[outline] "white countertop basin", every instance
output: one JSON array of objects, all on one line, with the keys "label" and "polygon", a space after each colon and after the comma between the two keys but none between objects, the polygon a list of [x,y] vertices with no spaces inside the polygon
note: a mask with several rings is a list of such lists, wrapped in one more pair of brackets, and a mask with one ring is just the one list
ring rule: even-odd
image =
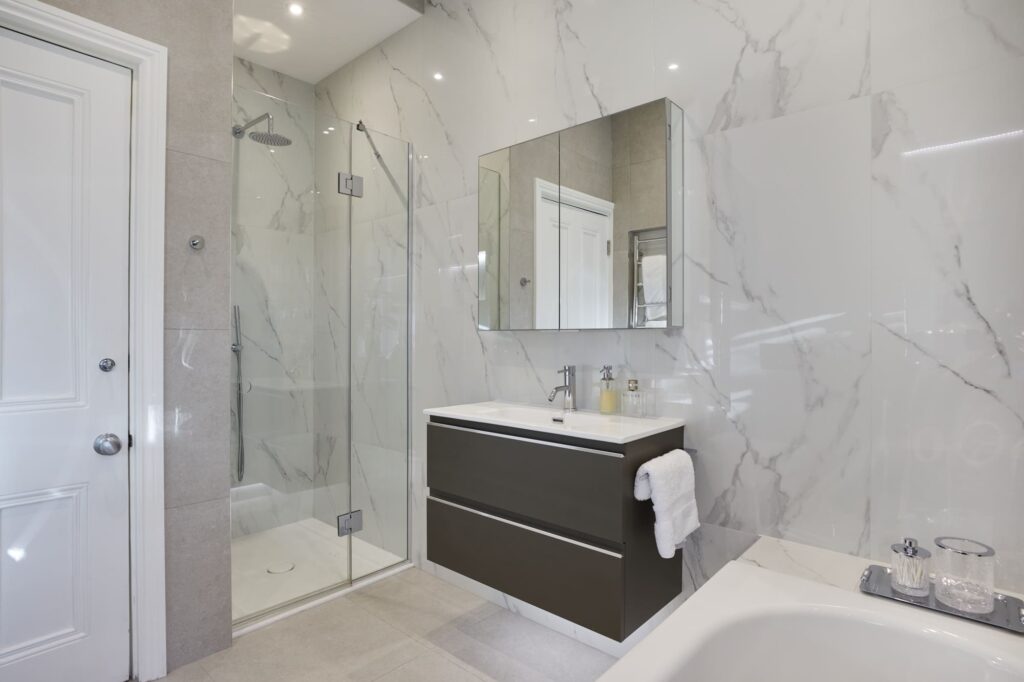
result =
[{"label": "white countertop basin", "polygon": [[[628,443],[655,434],[684,426],[685,420],[667,417],[647,418],[637,418],[583,411],[565,413],[560,409],[494,401],[425,409],[425,415],[502,426],[618,444]],[[563,424],[552,421],[555,416],[566,418]]]}]

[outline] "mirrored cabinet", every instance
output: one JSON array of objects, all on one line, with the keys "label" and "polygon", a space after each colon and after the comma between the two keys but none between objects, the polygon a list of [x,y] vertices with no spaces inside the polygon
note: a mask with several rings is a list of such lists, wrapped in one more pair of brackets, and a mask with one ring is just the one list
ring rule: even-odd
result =
[{"label": "mirrored cabinet", "polygon": [[479,328],[495,330],[661,328],[683,326],[683,111],[668,99],[661,99],[487,154],[479,158]]}]

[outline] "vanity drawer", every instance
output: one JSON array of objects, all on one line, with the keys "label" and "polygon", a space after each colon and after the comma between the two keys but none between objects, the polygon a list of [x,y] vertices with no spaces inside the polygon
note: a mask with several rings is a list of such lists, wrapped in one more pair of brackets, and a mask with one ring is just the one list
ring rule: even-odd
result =
[{"label": "vanity drawer", "polygon": [[624,622],[624,561],[622,555],[465,507],[430,497],[427,506],[427,557],[431,561],[609,637],[622,641]]},{"label": "vanity drawer", "polygon": [[429,423],[428,428],[427,484],[431,490],[537,521],[544,525],[618,543],[623,541],[624,463],[623,454],[502,434],[485,432],[447,424]]}]

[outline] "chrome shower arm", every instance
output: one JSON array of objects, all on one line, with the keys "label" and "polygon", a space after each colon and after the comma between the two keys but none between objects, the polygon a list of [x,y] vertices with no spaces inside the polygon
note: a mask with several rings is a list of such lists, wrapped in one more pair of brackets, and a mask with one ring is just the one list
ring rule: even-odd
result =
[{"label": "chrome shower arm", "polygon": [[273,126],[273,118],[271,114],[267,112],[248,122],[243,125],[236,125],[232,127],[232,133],[234,137],[240,139],[244,137],[245,131],[265,120],[268,122],[268,130],[272,132]]}]

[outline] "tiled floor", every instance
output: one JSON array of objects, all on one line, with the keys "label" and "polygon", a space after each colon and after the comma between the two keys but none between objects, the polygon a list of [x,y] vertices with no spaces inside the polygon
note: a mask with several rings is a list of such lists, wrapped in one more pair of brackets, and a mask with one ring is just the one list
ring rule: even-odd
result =
[{"label": "tiled floor", "polygon": [[413,568],[337,599],[236,639],[233,647],[173,672],[167,682],[310,682],[352,680],[451,682],[482,680],[574,682],[594,680],[615,661],[611,657]]},{"label": "tiled floor", "polygon": [[349,574],[349,541],[353,551],[351,571],[355,579],[401,562],[401,558],[356,537],[339,538],[335,527],[313,518],[308,519],[233,539],[231,545],[232,569],[232,618],[237,620],[347,581]]}]

